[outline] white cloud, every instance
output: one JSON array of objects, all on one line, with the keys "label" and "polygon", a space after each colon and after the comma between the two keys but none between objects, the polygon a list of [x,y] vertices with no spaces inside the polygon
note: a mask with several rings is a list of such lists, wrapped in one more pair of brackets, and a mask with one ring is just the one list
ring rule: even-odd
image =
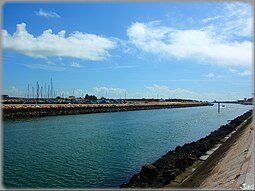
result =
[{"label": "white cloud", "polygon": [[[79,97],[85,97],[86,93],[87,92],[81,89],[75,89],[73,90],[74,96]],[[70,94],[69,93],[69,95],[70,95]]]},{"label": "white cloud", "polygon": [[210,78],[217,78],[215,77],[220,78],[223,77],[221,75],[217,75],[212,72],[206,75],[205,76],[205,77]]},{"label": "white cloud", "polygon": [[163,85],[159,85],[155,84],[152,86],[146,86],[144,87],[151,91],[155,92],[159,92],[170,93],[170,90],[167,86]]},{"label": "white cloud", "polygon": [[153,97],[155,98],[157,93],[159,96],[159,98],[177,98],[184,99],[203,100],[209,101],[218,100],[234,100],[241,99],[248,96],[249,98],[249,95],[242,94],[244,93],[242,92],[235,92],[231,91],[231,92],[226,91],[222,92],[198,92],[192,91],[185,89],[180,88],[172,89],[171,90],[168,86],[153,84],[155,85],[149,86],[145,86],[146,89],[150,91],[145,93],[148,95],[151,95],[148,97]]},{"label": "white cloud", "polygon": [[25,95],[24,96],[24,91],[21,90],[14,86],[10,86],[12,87],[8,87],[10,88],[6,90],[3,90],[3,94],[6,94],[10,96],[11,97],[24,97]]},{"label": "white cloud", "polygon": [[185,89],[179,88],[175,89],[171,89],[167,86],[163,85],[159,85],[155,84],[152,86],[146,86],[144,87],[150,91],[146,94],[150,94],[154,95],[153,97],[155,97],[155,93],[159,95],[159,98],[185,98],[189,99],[193,98],[193,100],[196,96],[196,93],[192,91]]},{"label": "white cloud", "polygon": [[[63,71],[69,69],[82,68],[83,66],[76,62],[71,62],[70,64],[66,64],[61,62],[60,63],[58,59],[54,61],[47,59],[47,61],[46,62],[42,64],[38,64],[32,63],[25,64],[23,65],[30,69],[38,69],[52,71]],[[58,62],[55,62],[56,61]]]},{"label": "white cloud", "polygon": [[62,91],[64,90],[57,92],[57,96],[64,97],[65,98],[71,95],[73,95],[68,91]]},{"label": "white cloud", "polygon": [[221,4],[223,5],[221,9],[216,12],[214,16],[200,20],[201,24],[208,24],[203,27],[211,30],[211,31],[228,39],[234,39],[237,37],[252,37],[252,22],[253,24],[252,8],[251,4],[249,2],[245,3],[235,2],[227,2],[229,3],[225,3]]},{"label": "white cloud", "polygon": [[232,36],[238,36],[247,37],[247,36],[251,37],[252,35],[252,25],[253,21],[252,10],[252,3],[246,2],[248,3],[235,2],[231,2],[233,3],[225,3],[225,5],[222,11],[224,14],[222,15],[223,17],[224,18],[217,23],[217,30],[218,30],[227,35]]},{"label": "white cloud", "polygon": [[239,76],[251,76],[251,71],[250,70],[246,70],[237,74],[241,75]]},{"label": "white cloud", "polygon": [[35,11],[35,14],[38,16],[46,17],[47,18],[60,18],[60,15],[55,12],[51,11],[45,12],[47,11],[45,11],[41,8],[40,7],[39,11]]},{"label": "white cloud", "polygon": [[125,69],[136,68],[139,66],[137,65],[116,65],[112,67],[109,67],[109,69]]},{"label": "white cloud", "polygon": [[252,62],[252,42],[248,41],[236,42],[226,41],[208,30],[201,29],[193,30],[179,30],[167,27],[154,22],[150,23],[142,23],[136,22],[131,25],[127,30],[127,34],[131,42],[138,48],[148,53],[150,53],[168,58],[173,57],[180,59],[189,59],[191,58],[199,60],[202,62],[208,62],[212,64],[216,64],[224,66],[250,66]]},{"label": "white cloud", "polygon": [[139,67],[139,65],[125,65],[113,64],[112,66],[102,67],[95,69],[98,70],[107,70],[122,69],[130,69]]},{"label": "white cloud", "polygon": [[234,69],[230,68],[229,71],[230,73],[245,77],[246,76],[251,76],[252,75],[251,70],[246,70],[242,72],[241,72],[236,69]]},{"label": "white cloud", "polygon": [[[218,100],[234,100],[252,96],[253,95],[246,95],[242,92],[232,92],[234,91],[228,92],[227,91],[221,92],[199,92],[191,91],[187,89],[178,88],[174,89],[170,89],[168,86],[155,84],[150,86],[145,86],[145,91],[144,89],[140,91],[130,92],[123,88],[105,87],[104,86],[100,87],[96,87],[91,90],[73,89],[69,91],[58,90],[57,95],[64,95],[64,98],[74,94],[77,97],[85,96],[88,92],[89,95],[95,95],[98,97],[105,96],[108,98],[125,98],[125,91],[128,98],[156,98],[158,93],[159,98],[177,98],[184,99],[205,100],[209,101]],[[3,94],[7,94],[14,97],[25,97],[26,91],[21,90],[14,86],[10,86],[8,90],[3,90]]]},{"label": "white cloud", "polygon": [[234,74],[238,72],[238,70],[236,69],[230,68],[229,71],[230,73]]},{"label": "white cloud", "polygon": [[72,62],[71,64],[70,62],[70,66],[76,68],[82,68],[82,64],[81,66],[80,64],[76,62]]},{"label": "white cloud", "polygon": [[23,65],[30,69],[38,69],[42,70],[55,71],[62,71],[67,69],[66,67],[62,66],[55,65],[45,64],[33,64],[35,63],[31,64],[32,63],[28,64],[25,64]]},{"label": "white cloud", "polygon": [[211,78],[216,76],[214,73],[210,73],[206,75],[206,77]]},{"label": "white cloud", "polygon": [[207,23],[213,21],[222,17],[223,16],[218,16],[220,15],[212,17],[211,17],[204,19],[201,20],[202,23]]},{"label": "white cloud", "polygon": [[127,30],[127,34],[131,43],[144,52],[150,53],[165,58],[190,59],[195,59],[203,63],[207,63],[216,64],[222,66],[237,66],[246,67],[252,65],[252,49],[253,43],[251,39],[252,33],[252,22],[253,20],[251,12],[251,5],[247,3],[223,3],[221,9],[218,13],[218,15],[212,15],[211,17],[196,21],[201,24],[200,28],[188,29],[179,29],[162,25],[159,21],[154,21],[146,23],[138,22],[134,22]]},{"label": "white cloud", "polygon": [[65,31],[63,30],[56,34],[53,34],[51,29],[45,30],[39,37],[35,37],[26,30],[26,26],[25,22],[20,24],[17,24],[17,28],[15,34],[11,35],[5,30],[2,31],[3,39],[3,48],[10,51],[14,51],[25,55],[37,58],[60,57],[69,57],[81,59],[86,60],[90,60],[94,61],[103,60],[110,56],[108,51],[116,47],[116,42],[110,39],[93,34],[84,33],[76,31],[72,33],[65,37]]},{"label": "white cloud", "polygon": [[102,86],[104,87],[95,87],[94,89],[94,93],[98,96],[104,96],[112,98],[120,98],[120,97],[124,98],[125,94],[126,92],[127,94],[127,90],[123,88],[116,88],[110,87],[106,87]]}]

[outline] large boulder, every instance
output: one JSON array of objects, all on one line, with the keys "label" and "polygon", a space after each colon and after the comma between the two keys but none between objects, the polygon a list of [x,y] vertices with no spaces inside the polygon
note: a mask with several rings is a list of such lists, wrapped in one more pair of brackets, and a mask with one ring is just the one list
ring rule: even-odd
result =
[{"label": "large boulder", "polygon": [[141,169],[141,173],[145,176],[150,179],[155,179],[157,177],[158,173],[157,169],[154,165],[150,164],[145,164],[147,165],[143,165]]}]

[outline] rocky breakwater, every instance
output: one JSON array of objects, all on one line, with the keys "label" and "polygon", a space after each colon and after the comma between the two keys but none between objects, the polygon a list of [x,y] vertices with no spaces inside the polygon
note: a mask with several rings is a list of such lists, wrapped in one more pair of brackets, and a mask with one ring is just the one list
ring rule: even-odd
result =
[{"label": "rocky breakwater", "polygon": [[244,120],[249,119],[247,123],[251,121],[252,109],[242,115],[230,121],[228,124],[220,126],[220,128],[212,132],[207,136],[196,141],[191,143],[185,144],[182,146],[177,146],[174,150],[170,151],[164,155],[158,160],[151,164],[143,165],[140,172],[134,175],[130,178],[129,182],[123,184],[119,186],[122,188],[161,188],[168,184],[189,167],[211,148],[227,135],[236,129]]},{"label": "rocky breakwater", "polygon": [[138,110],[159,109],[166,108],[191,107],[200,106],[206,106],[211,105],[207,102],[195,102],[189,101],[191,102],[161,102],[163,103],[157,102],[148,103],[130,104],[17,104],[3,105],[3,119],[14,119],[30,117],[37,117],[48,116],[61,115],[84,114],[90,113],[111,112],[125,111]]}]

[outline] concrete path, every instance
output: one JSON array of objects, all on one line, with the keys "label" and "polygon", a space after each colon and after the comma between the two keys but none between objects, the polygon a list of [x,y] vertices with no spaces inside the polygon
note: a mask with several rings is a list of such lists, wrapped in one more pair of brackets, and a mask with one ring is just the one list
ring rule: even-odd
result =
[{"label": "concrete path", "polygon": [[253,189],[254,191],[254,138],[247,154],[247,156],[246,158],[251,160],[246,160],[248,161],[244,163],[241,170],[240,176],[237,181],[237,183],[235,187],[237,190],[240,186],[242,190],[243,189]]},{"label": "concrete path", "polygon": [[213,168],[208,175],[202,182],[199,187],[203,189],[249,189],[254,190],[254,147],[253,130],[253,126],[254,125],[250,124],[233,144],[225,154],[222,157]]}]

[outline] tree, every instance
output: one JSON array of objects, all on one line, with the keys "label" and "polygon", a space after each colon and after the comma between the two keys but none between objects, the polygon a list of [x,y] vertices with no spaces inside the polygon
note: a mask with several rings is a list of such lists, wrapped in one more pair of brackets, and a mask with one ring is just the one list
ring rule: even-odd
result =
[{"label": "tree", "polygon": [[98,100],[96,99],[98,98],[94,95],[90,95],[86,94],[85,99],[92,101]]}]

